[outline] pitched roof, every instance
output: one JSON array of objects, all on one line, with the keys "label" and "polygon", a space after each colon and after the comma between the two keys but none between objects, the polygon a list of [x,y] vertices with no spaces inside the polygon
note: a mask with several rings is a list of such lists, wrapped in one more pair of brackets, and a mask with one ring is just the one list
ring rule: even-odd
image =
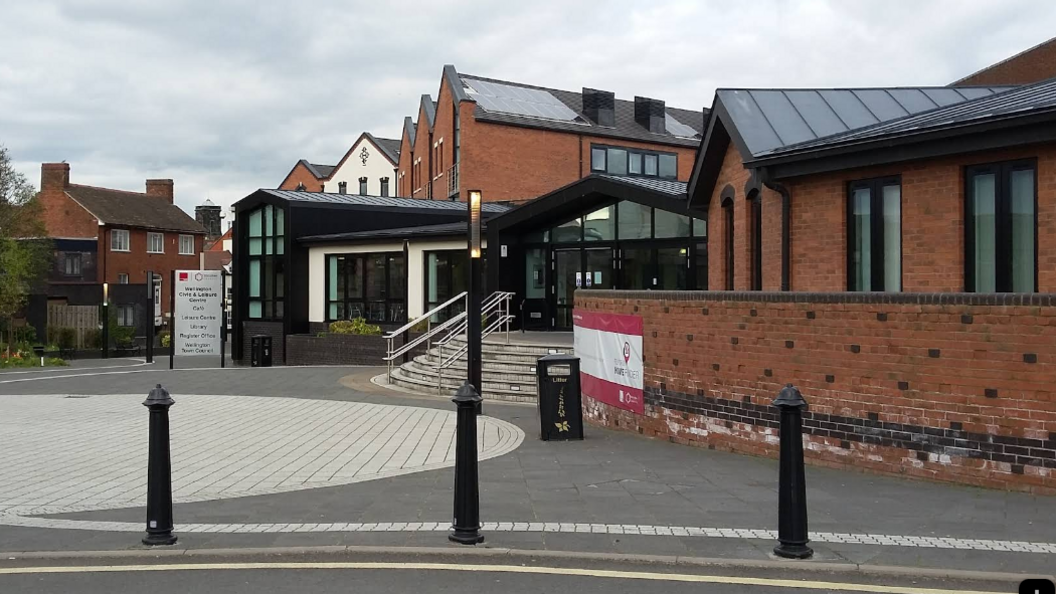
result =
[{"label": "pitched roof", "polygon": [[220,270],[225,268],[232,262],[232,254],[228,251],[225,250],[221,251],[208,251],[204,252],[204,269],[209,270]]},{"label": "pitched roof", "polygon": [[205,251],[210,252],[218,252],[225,251],[223,247],[223,242],[226,240],[233,240],[233,227],[229,227],[227,231],[225,231],[223,235],[218,238],[211,244],[206,247]]},{"label": "pitched roof", "polygon": [[[415,131],[416,133],[415,124],[413,118],[409,116],[405,116],[404,121],[404,132],[407,136],[409,141],[409,146],[413,147],[415,140]],[[401,140],[402,143],[402,137]]]},{"label": "pitched roof", "polygon": [[985,67],[954,82],[950,86],[955,86],[969,84],[975,85],[984,84],[1025,84],[1037,82],[1044,79],[1056,76],[1056,36],[991,65]]},{"label": "pitched roof", "polygon": [[330,165],[312,164],[304,160],[302,161],[314,176],[319,179],[324,179],[328,178],[336,167],[336,165]]},{"label": "pitched roof", "polygon": [[[436,109],[436,102],[434,102],[429,94],[422,94],[420,101],[420,113],[424,112],[429,130],[433,129],[435,121]],[[417,124],[421,124],[420,120]]]},{"label": "pitched roof", "polygon": [[140,193],[89,186],[71,184],[65,190],[66,194],[83,207],[103,224],[115,226],[124,226],[166,231],[175,231],[196,234],[206,234],[207,230],[192,217],[164,198]]},{"label": "pitched roof", "polygon": [[625,176],[602,174],[598,176],[621,183],[636,186],[656,192],[670,195],[674,197],[685,198],[687,189],[687,183],[673,180],[660,179],[647,177]]},{"label": "pitched roof", "polygon": [[571,119],[553,119],[487,109],[477,101],[475,116],[477,120],[562,131],[582,133],[587,132],[592,135],[692,147],[697,147],[705,122],[705,109],[693,110],[665,107],[668,120],[668,130],[675,129],[685,131],[678,123],[692,129],[695,138],[669,132],[654,134],[635,121],[635,101],[616,99],[614,103],[615,126],[599,126],[584,115],[582,93],[532,85],[466,74],[455,73],[459,86],[455,86],[445,67],[445,78],[455,89],[469,100],[475,101],[474,96],[479,94],[479,89],[473,88],[474,80],[532,91],[541,91],[549,94],[574,113],[575,117]]},{"label": "pitched roof", "polygon": [[[331,204],[374,207],[414,208],[421,209],[456,211],[466,212],[468,206],[463,202],[458,202],[390,197],[383,197],[353,194],[343,194],[319,192],[311,192],[271,189],[263,189],[259,191],[292,202],[327,203]],[[482,204],[482,212],[495,214],[507,211],[510,207],[506,205],[495,202]]]},{"label": "pitched roof", "polygon": [[399,139],[392,139],[375,137],[368,132],[366,134],[382,152],[386,154],[390,161],[397,164],[399,161],[400,146],[401,142]]},{"label": "pitched roof", "polygon": [[[414,238],[459,235],[464,237],[467,231],[467,222],[458,222],[424,226],[369,230],[345,233],[331,234],[302,237],[298,241],[307,242],[352,241],[374,239],[392,239],[412,237]],[[486,221],[482,221],[482,230],[486,228]]]},{"label": "pitched roof", "polygon": [[716,92],[716,103],[721,102],[735,130],[728,130],[738,142],[738,148],[746,160],[782,150],[787,147],[900,119],[946,106],[959,104],[1005,91],[1013,87],[923,87],[913,88],[896,88],[820,89],[721,89]]}]

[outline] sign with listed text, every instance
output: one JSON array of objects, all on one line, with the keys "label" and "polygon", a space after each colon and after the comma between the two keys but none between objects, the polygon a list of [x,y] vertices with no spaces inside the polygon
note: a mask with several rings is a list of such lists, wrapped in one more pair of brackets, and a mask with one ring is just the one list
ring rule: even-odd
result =
[{"label": "sign with listed text", "polygon": [[643,383],[643,322],[640,316],[612,314],[575,310],[573,314],[575,355],[581,358],[581,381],[583,394],[609,405],[639,414],[644,414]]},{"label": "sign with listed text", "polygon": [[176,270],[175,275],[175,328],[173,345],[176,355],[219,355],[221,347],[221,305],[223,281],[220,270]]}]

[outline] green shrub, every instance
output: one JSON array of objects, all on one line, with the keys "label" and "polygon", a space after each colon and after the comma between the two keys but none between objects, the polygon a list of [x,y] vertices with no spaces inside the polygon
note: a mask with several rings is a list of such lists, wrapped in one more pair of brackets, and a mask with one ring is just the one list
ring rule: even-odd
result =
[{"label": "green shrub", "polygon": [[101,347],[101,331],[94,328],[84,330],[84,348],[91,349],[96,349]]},{"label": "green shrub", "polygon": [[167,348],[171,346],[171,333],[168,331],[163,331],[159,333],[161,345],[163,348]]},{"label": "green shrub", "polygon": [[68,363],[64,360],[60,358],[56,357],[45,358],[45,362],[47,366],[68,366]]},{"label": "green shrub", "polygon": [[49,342],[57,345],[61,349],[67,350],[75,348],[77,336],[76,329],[69,327],[59,327],[57,333],[56,340],[49,340]]},{"label": "green shrub", "polygon": [[380,326],[367,323],[365,319],[361,318],[356,318],[351,320],[345,320],[332,322],[329,327],[330,333],[337,334],[370,335],[380,335],[382,332]]},{"label": "green shrub", "polygon": [[126,348],[132,346],[134,343],[134,328],[123,326],[117,326],[111,329],[111,339],[116,346],[120,348]]}]

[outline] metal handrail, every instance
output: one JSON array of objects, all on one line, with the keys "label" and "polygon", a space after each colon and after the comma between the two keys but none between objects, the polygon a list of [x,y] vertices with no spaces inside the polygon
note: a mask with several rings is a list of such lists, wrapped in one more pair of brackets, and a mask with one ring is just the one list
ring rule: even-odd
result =
[{"label": "metal handrail", "polygon": [[412,328],[419,323],[424,320],[431,317],[461,299],[465,298],[468,293],[464,291],[416,318],[403,326],[385,335],[385,338],[392,338]]},{"label": "metal handrail", "polygon": [[[499,313],[498,318],[490,322],[482,330],[481,336],[482,340],[499,329],[505,327],[506,337],[506,344],[509,344],[509,324],[515,318],[510,313],[510,300],[515,294],[511,292],[496,291],[482,303],[480,316],[487,317],[494,313]],[[468,316],[459,326],[459,328],[437,343],[438,350],[436,370],[437,374],[437,385],[438,393],[442,393],[443,370],[450,366],[468,351],[468,336],[465,343],[446,359],[444,357],[444,347],[455,337],[463,333],[464,327],[468,326]]]},{"label": "metal handrail", "polygon": [[[387,354],[383,359],[387,364],[387,373],[390,383],[394,366],[394,361],[398,358],[424,342],[427,344],[427,351],[431,349],[431,343],[434,336],[448,330],[450,326],[457,324],[461,316],[465,316],[464,312],[442,323],[434,328],[432,324],[432,316],[442,311],[460,300],[467,300],[468,292],[462,292],[411,321],[400,328],[384,336],[387,342]],[[423,321],[427,321],[427,328],[426,332],[413,340],[405,343],[398,348],[394,348],[394,339]]]}]

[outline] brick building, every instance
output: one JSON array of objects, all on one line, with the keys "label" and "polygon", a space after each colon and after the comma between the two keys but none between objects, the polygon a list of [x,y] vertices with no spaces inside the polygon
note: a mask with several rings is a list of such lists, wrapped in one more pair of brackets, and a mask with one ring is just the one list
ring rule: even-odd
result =
[{"label": "brick building", "polygon": [[[146,180],[146,191],[142,193],[74,184],[70,182],[70,166],[66,163],[44,163],[42,167],[40,191],[37,198],[41,205],[48,235],[56,244],[55,269],[49,279],[48,299],[65,299],[64,293],[102,294],[99,288],[104,281],[111,285],[146,284],[148,271],[153,271],[162,284],[166,284],[171,271],[177,269],[198,269],[206,232],[205,228],[173,203],[173,181],[169,179]],[[159,312],[168,312],[169,304],[168,290],[159,290]]]},{"label": "brick building", "polygon": [[786,382],[798,385],[812,406],[803,427],[808,463],[1041,493],[1056,493],[1056,401],[1051,384],[1056,377],[1056,257],[1056,79],[1019,87],[962,87],[837,90],[718,90],[688,191],[690,210],[706,215],[710,225],[709,292],[584,291],[576,293],[576,309],[642,316],[644,323],[644,415],[586,396],[587,415],[595,422],[690,444],[770,456],[777,455],[776,414],[768,404]]},{"label": "brick building", "polygon": [[397,178],[397,195],[422,199],[464,200],[466,188],[482,190],[485,201],[525,202],[594,173],[656,178],[660,180],[687,181],[691,171],[695,152],[703,127],[705,111],[668,108],[662,100],[640,97],[620,101],[610,92],[585,88],[579,93],[463,74],[448,64],[443,70],[436,100],[423,94],[415,120],[405,117]]},{"label": "brick building", "polygon": [[376,137],[368,132],[363,132],[335,165],[313,164],[301,159],[287,175],[277,189],[381,196],[394,195],[395,173],[399,161],[400,141]]},{"label": "brick building", "polygon": [[1014,85],[1034,83],[1056,76],[1056,38],[1053,38],[999,62],[982,69],[951,84],[951,86],[984,85]]}]

